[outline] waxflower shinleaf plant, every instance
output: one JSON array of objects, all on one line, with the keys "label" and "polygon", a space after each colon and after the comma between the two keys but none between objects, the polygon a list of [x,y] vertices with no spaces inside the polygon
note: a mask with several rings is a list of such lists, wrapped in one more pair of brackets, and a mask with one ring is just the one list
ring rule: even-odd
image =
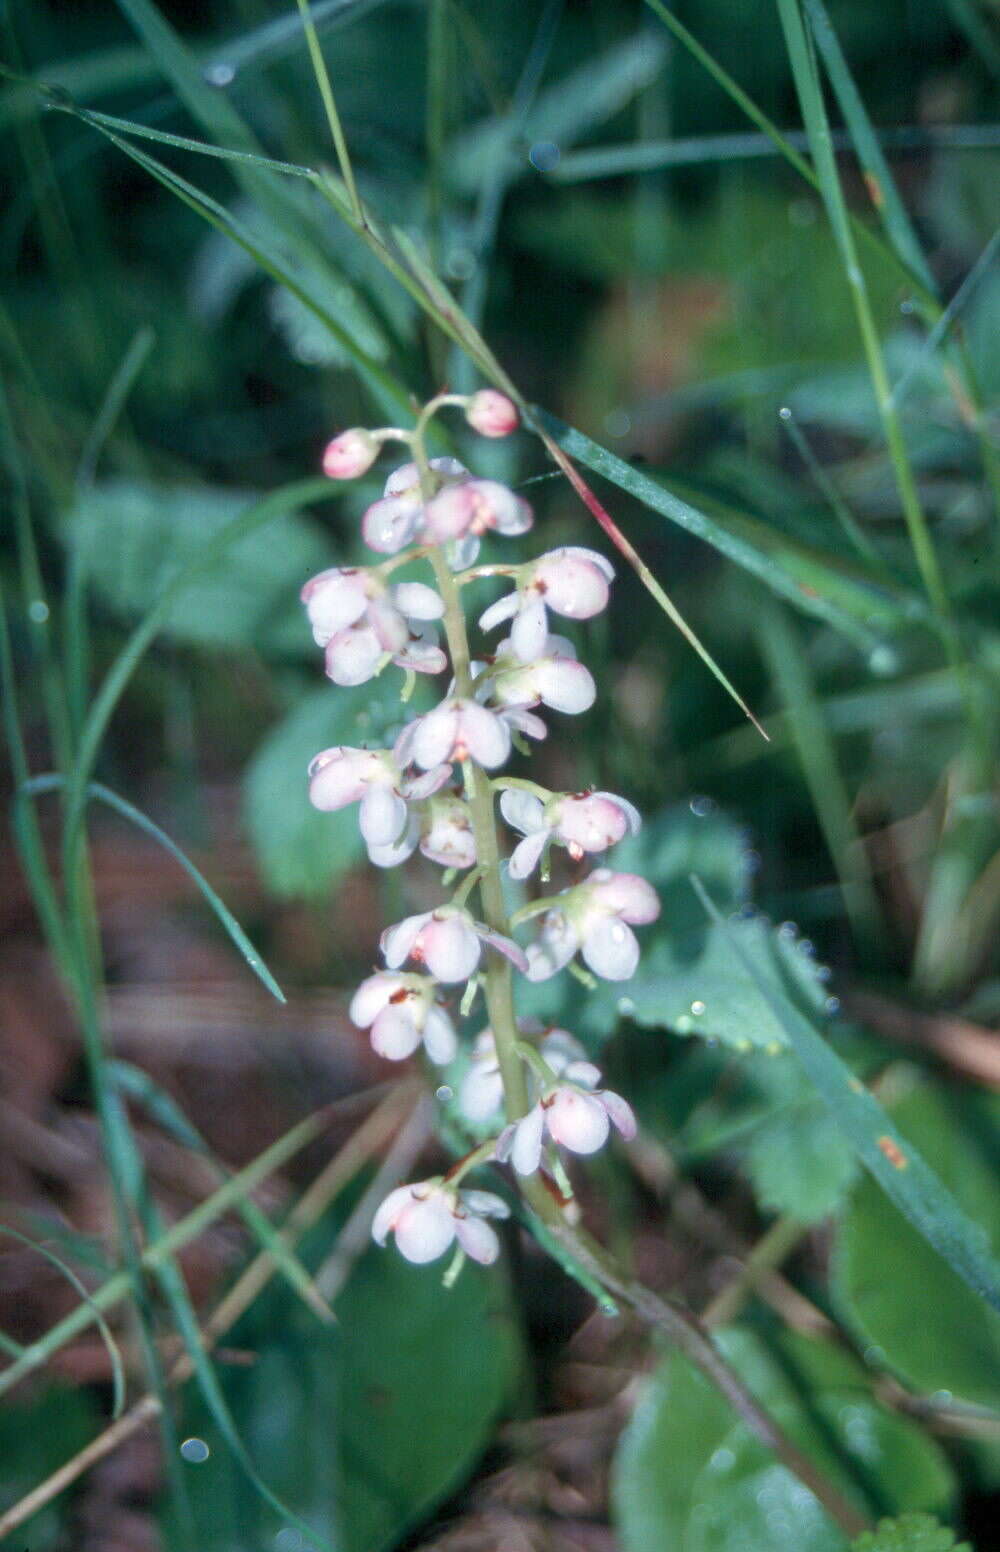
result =
[{"label": "waxflower shinleaf plant", "polygon": [[[461,1185],[466,1173],[488,1161],[510,1165],[530,1198],[536,1179],[572,1223],[571,1189],[559,1150],[586,1156],[605,1146],[613,1128],[628,1140],[637,1126],[626,1099],[603,1087],[600,1073],[570,1032],[515,1019],[514,976],[543,981],[570,967],[580,976],[622,981],[634,975],[640,950],[633,928],[656,920],[660,902],[645,879],[601,865],[552,897],[533,900],[508,920],[500,869],[519,882],[538,872],[547,883],[553,849],[564,849],[575,865],[600,856],[640,826],[640,816],[628,799],[601,791],[553,792],[530,780],[502,774],[511,758],[548,734],[540,709],[573,716],[588,710],[597,695],[594,677],[550,618],[585,621],[605,609],[615,571],[604,556],[580,546],[563,546],[524,561],[477,567],[481,536],[521,537],[534,525],[530,505],[501,482],[475,476],[454,458],[427,458],[424,435],[431,418],[446,406],[459,407],[479,435],[502,438],[517,429],[518,411],[504,394],[487,388],[468,396],[441,394],[424,406],[413,428],[349,429],[330,441],[323,456],[324,473],[337,481],[365,475],[388,443],[403,443],[408,455],[361,518],[362,538],[382,560],[370,566],[328,569],[306,583],[301,596],[329,678],[337,685],[359,685],[395,666],[404,671],[401,699],[407,700],[417,673],[439,678],[443,691],[436,707],[408,721],[391,748],[334,748],[318,752],[309,769],[310,801],[326,812],[358,803],[360,830],[375,866],[396,867],[417,850],[443,868],[450,897],[387,927],[379,940],[383,963],[354,992],[349,1015],[384,1059],[402,1061],[421,1048],[433,1064],[448,1065],[460,1049],[452,1005],[467,1014],[482,991],[490,1024],[475,1039],[457,1105],[468,1122],[494,1133],[444,1175],[394,1189],[374,1215],[373,1237],[415,1263],[432,1262],[458,1246],[452,1277],[466,1255],[486,1265],[497,1258],[500,1243],[489,1220],[509,1216],[501,1197]],[[511,585],[477,620],[484,634],[506,625],[508,635],[473,658],[462,600],[468,585],[500,576]],[[502,859],[496,809],[516,839],[508,859]],[[432,578],[390,580],[401,567],[423,563]],[[538,917],[534,940],[522,948],[511,930]]]}]

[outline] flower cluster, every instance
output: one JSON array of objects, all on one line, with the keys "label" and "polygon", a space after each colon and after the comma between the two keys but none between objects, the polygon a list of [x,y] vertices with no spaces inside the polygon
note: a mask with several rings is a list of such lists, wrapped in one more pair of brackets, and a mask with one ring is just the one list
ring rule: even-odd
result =
[{"label": "flower cluster", "polygon": [[[443,1176],[399,1188],[388,1195],[374,1218],[373,1235],[381,1245],[391,1233],[400,1252],[414,1263],[433,1261],[452,1248],[485,1264],[495,1259],[500,1246],[489,1219],[508,1216],[502,1198],[460,1185],[466,1173],[483,1162],[510,1163],[517,1178],[549,1170],[569,1190],[559,1150],[586,1156],[604,1146],[613,1126],[626,1140],[635,1135],[635,1118],[625,1099],[602,1086],[601,1075],[569,1032],[511,1025],[509,978],[514,971],[534,982],[554,976],[578,955],[592,974],[617,982],[634,974],[640,950],[633,927],[656,920],[659,900],[643,878],[600,866],[552,897],[531,902],[514,919],[540,918],[534,941],[523,947],[513,938],[500,887],[495,803],[516,839],[503,871],[518,884],[538,870],[547,881],[554,851],[562,848],[575,865],[602,854],[641,826],[637,810],[625,799],[604,791],[556,792],[503,772],[514,753],[547,735],[545,712],[579,715],[593,705],[597,686],[569,640],[554,631],[552,618],[586,621],[606,608],[614,571],[602,554],[576,546],[559,547],[523,563],[476,566],[483,536],[523,536],[534,523],[530,506],[505,484],[475,476],[454,458],[428,459],[423,437],[431,416],[446,406],[462,407],[469,425],[484,437],[505,437],[519,424],[516,408],[506,396],[486,388],[470,396],[442,394],[425,406],[413,429],[347,430],[325,448],[323,471],[334,480],[365,475],[388,442],[403,442],[409,454],[362,517],[362,538],[380,560],[368,566],[330,568],[306,583],[301,595],[330,680],[339,685],[362,685],[393,665],[404,670],[403,701],[417,674],[452,676],[434,709],[410,718],[389,748],[328,748],[315,756],[309,772],[311,802],[326,812],[359,804],[359,826],[373,864],[394,868],[417,850],[460,880],[450,896],[387,927],[380,940],[382,965],[363,981],[351,1000],[350,1017],[384,1060],[402,1061],[422,1047],[431,1062],[446,1067],[460,1052],[455,1002],[464,1016],[482,991],[491,1023],[472,1045],[456,1103],[462,1116],[493,1134]],[[484,633],[505,625],[507,635],[477,659],[470,652],[462,600],[467,585],[500,576],[509,588],[478,617]],[[398,568],[418,563],[431,567],[432,581],[394,579]],[[468,905],[478,889],[479,911]]]}]

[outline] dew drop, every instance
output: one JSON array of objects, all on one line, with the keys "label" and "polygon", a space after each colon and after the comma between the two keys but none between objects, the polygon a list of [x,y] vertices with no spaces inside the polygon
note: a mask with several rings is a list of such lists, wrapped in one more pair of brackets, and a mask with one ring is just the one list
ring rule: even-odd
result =
[{"label": "dew drop", "polygon": [[780,938],[786,941],[790,941],[795,939],[797,935],[798,929],[797,925],[791,921],[786,921],[781,923],[778,929],[778,934]]},{"label": "dew drop", "polygon": [[691,813],[696,817],[706,817],[712,814],[716,808],[716,804],[713,798],[703,795],[699,795],[691,798],[689,805]]},{"label": "dew drop", "polygon": [[816,979],[822,983],[829,982],[832,976],[832,971],[830,967],[825,965],[818,965],[815,969]]},{"label": "dew drop", "polygon": [[274,1541],[275,1552],[303,1552],[305,1544],[299,1531],[290,1527],[285,1527],[277,1532]]},{"label": "dew drop", "polygon": [[624,996],[618,999],[617,1006],[617,1011],[624,1016],[630,1016],[635,1010],[635,1003],[632,998]]},{"label": "dew drop", "polygon": [[824,1003],[824,1011],[828,1016],[832,1016],[836,1014],[840,1011],[841,1003],[839,998],[835,996],[829,996]]},{"label": "dew drop", "polygon": [[207,1460],[210,1454],[210,1449],[205,1441],[197,1437],[190,1437],[182,1442],[180,1446],[180,1455],[187,1463],[200,1464]]},{"label": "dew drop", "polygon": [[604,418],[604,428],[609,436],[620,439],[628,435],[632,427],[632,420],[626,411],[619,407],[608,412]]},{"label": "dew drop", "polygon": [[759,852],[753,849],[748,849],[743,854],[743,862],[746,869],[749,873],[756,873],[760,869],[762,862],[762,858]]},{"label": "dew drop", "polygon": [[881,643],[872,649],[868,657],[868,666],[871,672],[880,677],[887,677],[897,673],[900,668],[900,660],[898,652],[892,647]]},{"label": "dew drop", "polygon": [[787,422],[792,419],[792,410],[787,406],[782,406],[778,412],[778,416],[782,421]]},{"label": "dew drop", "polygon": [[864,1349],[863,1358],[866,1363],[873,1366],[884,1364],[886,1355],[884,1349],[877,1345],[870,1345]]},{"label": "dew drop", "polygon": [[472,249],[463,245],[453,247],[446,256],[445,265],[446,272],[450,278],[461,280],[469,279],[476,270],[476,258]]},{"label": "dew drop", "polygon": [[699,999],[695,999],[691,1004],[690,1012],[695,1016],[700,1016],[704,1014],[706,1010],[706,1006],[705,1002]]},{"label": "dew drop", "polygon": [[561,156],[560,147],[553,141],[546,140],[534,143],[529,149],[528,158],[530,162],[538,171],[545,172],[553,170],[557,165]]},{"label": "dew drop", "polygon": [[443,1104],[447,1103],[453,1099],[454,1095],[453,1089],[448,1084],[442,1084],[436,1090],[435,1096],[438,1101]]},{"label": "dew drop", "polygon": [[912,298],[903,298],[899,304],[899,311],[904,315],[910,315],[914,313],[916,309],[915,303]]},{"label": "dew drop", "polygon": [[953,1394],[950,1390],[944,1389],[936,1390],[931,1396],[930,1401],[932,1405],[942,1407],[947,1407],[951,1405],[953,1400]]},{"label": "dew drop", "polygon": [[736,1459],[735,1453],[730,1449],[724,1447],[715,1450],[709,1461],[709,1465],[712,1470],[720,1473],[731,1469]]},{"label": "dew drop", "polygon": [[676,1018],[674,1028],[681,1033],[686,1033],[690,1031],[692,1026],[690,1017],[686,1014],[681,1014]]},{"label": "dew drop", "polygon": [[204,78],[209,85],[219,88],[224,88],[230,85],[234,81],[236,73],[235,67],[228,62],[218,61],[207,66],[204,72]]},{"label": "dew drop", "polygon": [[43,624],[47,622],[50,616],[50,610],[48,605],[42,600],[33,600],[29,605],[27,610],[29,618],[33,623],[39,624]]},{"label": "dew drop", "polygon": [[814,945],[810,939],[803,939],[798,946],[798,952],[806,957],[814,957],[816,951]]}]

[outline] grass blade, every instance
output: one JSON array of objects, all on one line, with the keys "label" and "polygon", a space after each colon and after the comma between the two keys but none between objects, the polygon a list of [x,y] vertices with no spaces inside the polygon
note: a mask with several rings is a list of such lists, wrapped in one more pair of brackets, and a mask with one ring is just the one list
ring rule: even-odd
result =
[{"label": "grass blade", "polygon": [[772,1007],[809,1079],[852,1145],[858,1157],[910,1223],[974,1291],[996,1309],[1000,1311],[1000,1265],[990,1251],[984,1231],[973,1223],[907,1140],[903,1138],[874,1096],[860,1083],[812,1023],[783,998],[776,999],[698,878],[692,876],[691,883],[709,917],[727,932],[732,950]]}]

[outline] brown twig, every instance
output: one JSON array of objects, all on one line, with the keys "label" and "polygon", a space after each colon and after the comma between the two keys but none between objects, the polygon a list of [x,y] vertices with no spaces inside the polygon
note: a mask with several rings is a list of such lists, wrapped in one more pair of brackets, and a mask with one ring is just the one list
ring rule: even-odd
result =
[{"label": "brown twig", "polygon": [[1000,1033],[951,1013],[924,1013],[901,1005],[868,990],[848,991],[843,1000],[847,1012],[856,1016],[885,1038],[924,1049],[957,1071],[993,1089],[1000,1090]]}]

